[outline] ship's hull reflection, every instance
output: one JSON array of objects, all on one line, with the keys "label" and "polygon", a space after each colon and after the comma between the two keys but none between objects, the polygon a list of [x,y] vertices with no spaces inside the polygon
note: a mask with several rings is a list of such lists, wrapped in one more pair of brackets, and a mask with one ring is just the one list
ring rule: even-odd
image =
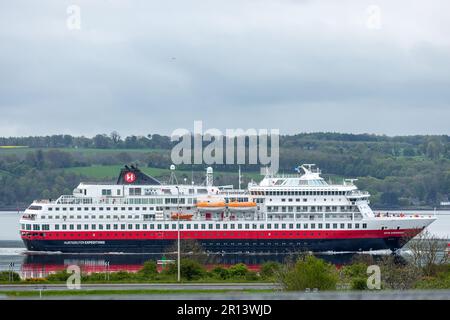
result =
[{"label": "ship's hull reflection", "polygon": [[[145,262],[150,260],[159,261],[158,267],[160,271],[163,267],[161,262],[165,260],[175,260],[177,255],[169,254],[164,255],[158,254],[39,254],[27,253],[23,261],[21,273],[24,278],[38,278],[47,276],[49,274],[64,270],[71,265],[78,265],[83,273],[102,272],[114,272],[121,271],[136,272],[140,270]],[[225,267],[239,263],[244,263],[251,271],[258,271],[263,263],[270,261],[274,261],[282,263],[289,261],[295,261],[299,256],[299,254],[266,254],[262,255],[250,254],[204,254],[200,255],[183,255],[183,257],[196,259],[206,266],[207,269],[211,269],[218,265]],[[319,258],[338,266],[349,264],[357,258],[366,258],[379,259],[386,254],[339,253],[341,254],[314,254]]]}]

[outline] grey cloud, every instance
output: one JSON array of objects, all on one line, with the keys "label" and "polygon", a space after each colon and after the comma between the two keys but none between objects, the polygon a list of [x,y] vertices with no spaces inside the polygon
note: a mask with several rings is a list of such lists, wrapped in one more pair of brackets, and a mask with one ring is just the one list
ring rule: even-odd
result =
[{"label": "grey cloud", "polygon": [[21,1],[8,3],[0,13],[0,135],[19,135],[65,133],[89,135],[117,130],[123,134],[169,133],[177,127],[192,128],[194,120],[203,120],[206,127],[229,128],[279,128],[282,134],[309,131],[371,132],[391,134],[450,133],[446,119],[450,118],[450,39],[442,35],[450,26],[444,15],[450,7],[446,2],[379,1],[384,25],[379,31],[365,28],[365,10],[371,2],[351,1],[337,2],[323,1],[187,1],[172,0],[164,3],[149,1],[111,1],[94,4],[90,1],[73,1],[81,7],[82,28],[79,32],[66,29],[66,9],[72,2],[41,1],[31,4]]}]

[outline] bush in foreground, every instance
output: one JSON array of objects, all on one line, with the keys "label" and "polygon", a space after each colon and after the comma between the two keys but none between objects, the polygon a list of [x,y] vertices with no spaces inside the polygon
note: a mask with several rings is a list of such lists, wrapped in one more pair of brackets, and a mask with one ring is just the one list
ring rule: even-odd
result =
[{"label": "bush in foreground", "polygon": [[309,255],[303,259],[299,259],[294,266],[286,269],[280,272],[280,279],[281,283],[286,290],[304,290],[308,288],[313,289],[317,288],[319,290],[335,290],[338,279],[336,268],[332,265],[311,255]]}]

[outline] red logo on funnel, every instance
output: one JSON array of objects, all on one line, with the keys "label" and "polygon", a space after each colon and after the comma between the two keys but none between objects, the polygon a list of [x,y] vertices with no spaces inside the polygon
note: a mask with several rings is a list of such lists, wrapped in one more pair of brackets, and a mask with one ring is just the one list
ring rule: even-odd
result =
[{"label": "red logo on funnel", "polygon": [[136,179],[136,177],[134,173],[130,172],[129,172],[127,173],[126,173],[124,178],[127,183],[133,183]]}]

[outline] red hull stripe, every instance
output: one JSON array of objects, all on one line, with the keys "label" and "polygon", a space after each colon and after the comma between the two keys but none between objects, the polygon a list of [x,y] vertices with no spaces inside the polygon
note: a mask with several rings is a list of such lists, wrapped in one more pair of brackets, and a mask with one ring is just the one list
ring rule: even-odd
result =
[{"label": "red hull stripe", "polygon": [[[181,239],[224,239],[228,240],[237,239],[343,239],[388,238],[409,237],[417,235],[420,230],[416,229],[403,229],[399,230],[300,230],[280,230],[274,231],[270,230],[228,231],[180,231],[180,235]],[[76,231],[60,231],[22,232],[22,238],[32,240],[38,239],[47,240],[128,240],[133,239],[140,240],[144,239],[153,240],[177,240],[177,230],[169,231]]]}]

